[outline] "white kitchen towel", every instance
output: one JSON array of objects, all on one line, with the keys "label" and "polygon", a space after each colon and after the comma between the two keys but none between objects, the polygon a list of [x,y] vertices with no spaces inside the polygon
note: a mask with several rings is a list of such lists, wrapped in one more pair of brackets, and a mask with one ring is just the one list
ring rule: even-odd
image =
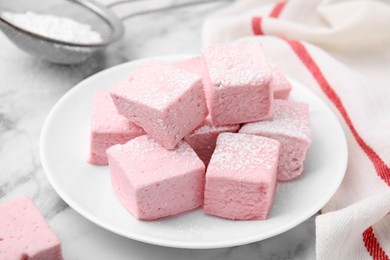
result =
[{"label": "white kitchen towel", "polygon": [[345,0],[293,0],[278,2],[267,0],[244,0],[235,2],[232,6],[213,15],[205,21],[203,32],[203,45],[208,45],[233,41],[250,42],[256,41],[262,43],[269,57],[283,72],[299,81],[322,97],[334,111],[343,127],[347,138],[349,150],[349,160],[346,175],[338,191],[322,210],[320,215],[316,218],[316,249],[317,259],[389,259],[390,253],[390,66],[390,1],[360,0],[349,1]]}]

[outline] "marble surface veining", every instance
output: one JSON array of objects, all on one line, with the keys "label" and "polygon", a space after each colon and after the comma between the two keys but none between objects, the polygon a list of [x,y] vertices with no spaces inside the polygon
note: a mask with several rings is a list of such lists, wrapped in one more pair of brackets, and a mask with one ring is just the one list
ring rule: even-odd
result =
[{"label": "marble surface veining", "polygon": [[210,14],[220,9],[229,3],[216,3],[178,10],[136,17],[125,22],[126,34],[123,40],[107,49],[105,53],[96,56],[84,64],[75,66],[66,66],[54,65],[34,58],[18,49],[0,32],[0,189],[0,203],[21,196],[27,196],[32,199],[62,242],[63,254],[65,259],[191,259],[315,259],[315,226],[313,217],[291,230],[270,239],[246,245],[228,248],[201,250],[167,248],[148,244],[128,239],[112,233],[90,222],[71,208],[58,196],[49,183],[41,166],[39,155],[39,136],[45,118],[52,107],[66,92],[83,79],[99,71],[114,65],[139,58],[164,55],[198,53],[201,47],[201,28],[203,20]]}]

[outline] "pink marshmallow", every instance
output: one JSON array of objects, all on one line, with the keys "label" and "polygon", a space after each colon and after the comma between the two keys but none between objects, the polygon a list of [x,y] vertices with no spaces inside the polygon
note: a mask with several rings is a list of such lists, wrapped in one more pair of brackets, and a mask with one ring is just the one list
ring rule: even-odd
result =
[{"label": "pink marshmallow", "polygon": [[146,133],[155,139],[163,146],[168,149],[174,149],[184,136],[188,134],[201,123],[208,113],[202,81],[200,77],[176,68],[170,65],[154,60],[142,65],[130,75],[128,83],[117,86],[110,92],[112,96],[119,112],[130,120],[144,129]]},{"label": "pink marshmallow", "polygon": [[110,171],[113,188],[117,196],[126,209],[135,217],[142,220],[152,220],[176,214],[197,208],[203,204],[204,177],[205,167],[203,163],[189,145],[183,141],[180,142],[175,150],[167,150],[147,135],[145,135],[134,139],[123,145],[117,145],[113,146],[107,150]]},{"label": "pink marshmallow", "polygon": [[273,90],[275,100],[276,99],[288,99],[290,93],[292,89],[291,85],[287,79],[283,74],[277,67],[273,66],[272,81],[271,79],[270,85]]},{"label": "pink marshmallow", "polygon": [[311,143],[310,114],[308,104],[282,100],[275,100],[274,109],[274,115],[273,120],[261,121],[243,125],[239,132],[241,133],[259,135],[269,137],[278,140],[281,144],[278,172],[278,180],[291,180],[301,175],[303,171],[306,153]]},{"label": "pink marshmallow", "polygon": [[108,91],[99,90],[94,93],[91,121],[90,153],[89,163],[99,165],[107,165],[108,161],[107,160],[106,149],[115,144],[122,144],[145,133],[142,128],[139,127],[131,122],[126,118],[118,113],[111,97]]},{"label": "pink marshmallow", "polygon": [[62,260],[61,244],[31,200],[27,198],[21,198],[0,205],[0,259],[9,260]]},{"label": "pink marshmallow", "polygon": [[207,117],[202,123],[199,127],[183,138],[185,142],[186,141],[194,150],[202,161],[206,164],[207,166],[213,153],[216,145],[217,138],[220,133],[227,132],[237,132],[241,126],[237,124],[234,125],[216,126],[211,122],[211,118]]},{"label": "pink marshmallow", "polygon": [[218,138],[216,148],[208,166],[206,174],[205,187],[204,211],[208,214],[230,219],[243,220],[265,219],[267,216],[272,206],[276,187],[276,179],[280,145],[278,141],[268,138],[251,135],[228,133],[221,133]]},{"label": "pink marshmallow", "polygon": [[205,90],[208,104],[209,112],[215,125],[219,125],[236,124],[250,122],[266,119],[272,117],[273,97],[273,93],[269,84],[272,78],[272,71],[261,45],[256,42],[251,44],[228,44],[205,48],[202,52],[208,73],[204,79]]}]

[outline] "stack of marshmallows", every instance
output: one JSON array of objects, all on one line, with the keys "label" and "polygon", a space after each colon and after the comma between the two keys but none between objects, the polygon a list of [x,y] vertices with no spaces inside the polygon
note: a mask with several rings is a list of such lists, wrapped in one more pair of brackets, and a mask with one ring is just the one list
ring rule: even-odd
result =
[{"label": "stack of marshmallows", "polygon": [[146,62],[130,74],[128,78],[118,84],[108,91],[97,91],[94,95],[91,124],[91,146],[90,163],[98,165],[109,165],[112,184],[115,194],[123,205],[134,217],[144,220],[153,220],[191,210],[202,206],[206,214],[230,219],[243,220],[266,219],[272,207],[277,181],[289,181],[301,175],[306,152],[311,142],[309,108],[307,104],[287,100],[291,90],[291,85],[280,71],[269,62],[260,44],[230,44],[214,46],[203,49],[200,56],[170,64],[155,60]]}]

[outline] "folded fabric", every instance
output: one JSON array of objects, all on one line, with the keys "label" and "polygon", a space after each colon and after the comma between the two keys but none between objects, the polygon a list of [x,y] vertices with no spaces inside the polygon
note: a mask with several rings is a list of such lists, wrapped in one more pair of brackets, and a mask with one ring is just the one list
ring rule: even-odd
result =
[{"label": "folded fabric", "polygon": [[[237,2],[228,8],[213,15],[204,23],[203,38],[204,46],[233,41],[262,43],[268,56],[285,74],[290,75],[323,98],[334,111],[345,131],[349,148],[349,160],[346,175],[338,191],[322,210],[322,214],[316,218],[316,249],[317,259],[389,259],[390,253],[390,133],[390,87],[390,35],[389,31],[390,17],[390,5],[389,1],[297,0],[291,0],[282,2],[247,0]],[[336,56],[342,63],[331,56]]]}]

